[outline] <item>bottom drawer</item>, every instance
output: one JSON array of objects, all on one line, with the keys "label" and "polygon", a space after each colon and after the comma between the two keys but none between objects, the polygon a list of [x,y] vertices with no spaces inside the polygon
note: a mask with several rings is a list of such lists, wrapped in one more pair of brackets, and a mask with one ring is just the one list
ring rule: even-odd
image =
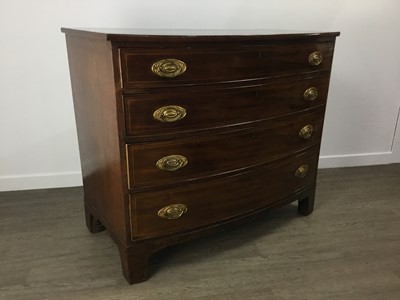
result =
[{"label": "bottom drawer", "polygon": [[239,215],[252,210],[271,205],[275,202],[290,195],[295,192],[310,185],[315,182],[318,161],[319,147],[315,147],[311,150],[289,158],[284,159],[257,170],[234,176],[191,184],[187,184],[172,188],[134,194],[130,196],[132,239],[156,236],[194,228]]}]

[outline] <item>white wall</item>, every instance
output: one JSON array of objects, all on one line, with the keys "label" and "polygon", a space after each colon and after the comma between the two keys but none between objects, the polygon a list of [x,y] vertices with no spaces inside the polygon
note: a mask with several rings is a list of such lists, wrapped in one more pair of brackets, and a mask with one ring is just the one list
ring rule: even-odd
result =
[{"label": "white wall", "polygon": [[320,165],[324,167],[400,162],[399,138],[392,149],[397,116],[400,104],[397,88],[400,82],[400,17],[400,2],[396,0],[330,0],[323,1],[317,0],[218,0],[187,1],[173,0],[79,0],[44,0],[38,1],[0,0],[0,190],[24,189],[81,185],[80,167],[64,36],[60,33],[59,27],[213,28],[270,28],[343,32],[337,41]]}]

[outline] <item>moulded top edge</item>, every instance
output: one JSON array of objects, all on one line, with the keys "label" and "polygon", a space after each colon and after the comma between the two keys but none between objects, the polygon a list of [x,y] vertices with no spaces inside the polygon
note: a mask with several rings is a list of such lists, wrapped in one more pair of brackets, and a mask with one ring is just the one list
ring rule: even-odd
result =
[{"label": "moulded top edge", "polygon": [[79,29],[67,28],[61,28],[61,31],[68,34],[91,38],[107,40],[118,42],[129,42],[146,41],[151,42],[155,41],[164,42],[191,41],[229,41],[252,40],[260,40],[293,39],[327,37],[334,38],[340,35],[340,32],[318,32],[291,30],[261,29],[139,29],[117,28],[83,28]]}]

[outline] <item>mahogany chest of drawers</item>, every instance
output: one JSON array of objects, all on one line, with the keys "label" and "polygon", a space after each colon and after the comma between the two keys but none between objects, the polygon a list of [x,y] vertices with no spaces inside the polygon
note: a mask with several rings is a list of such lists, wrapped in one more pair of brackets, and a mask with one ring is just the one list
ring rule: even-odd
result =
[{"label": "mahogany chest of drawers", "polygon": [[335,41],[338,32],[320,33],[285,32],[262,30],[249,31],[121,30],[79,30],[62,28],[66,36],[83,177],[86,224],[91,233],[107,229],[119,248],[123,272],[128,282],[134,283],[146,280],[148,260],[152,253],[166,246],[212,233],[233,226],[237,226],[261,216],[273,207],[297,201],[299,214],[308,215],[313,209],[318,158]]}]

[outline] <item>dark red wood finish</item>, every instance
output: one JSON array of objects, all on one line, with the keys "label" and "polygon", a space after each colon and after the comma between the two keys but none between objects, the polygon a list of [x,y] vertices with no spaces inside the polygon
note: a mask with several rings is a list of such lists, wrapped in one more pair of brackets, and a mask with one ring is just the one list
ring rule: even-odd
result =
[{"label": "dark red wood finish", "polygon": [[[122,136],[118,135],[119,128],[123,124],[123,120],[118,124],[118,115],[122,116],[122,106],[118,104],[115,92],[115,86],[111,48],[109,44],[104,41],[92,39],[88,39],[67,35],[67,46],[77,128],[84,189],[86,216],[95,220],[100,220],[119,240],[123,241],[130,237],[130,231],[125,220],[129,217],[126,201],[127,193],[126,162],[125,154],[121,146],[124,142]],[[86,224],[93,224],[89,220]]]},{"label": "dark red wood finish", "polygon": [[[140,138],[155,139],[168,138],[168,134],[207,130],[226,126],[237,127],[246,123],[258,121],[291,114],[316,107],[325,105],[327,97],[329,82],[329,74],[321,77],[297,78],[291,79],[281,78],[270,80],[263,84],[252,86],[242,86],[233,88],[192,90],[188,92],[186,88],[175,88],[167,94],[161,90],[157,92],[137,94],[129,94],[124,97],[124,103],[126,126],[126,135]],[[177,105],[186,109],[187,116],[179,121],[171,123],[163,123],[153,118],[153,112],[159,108],[167,105]],[[304,91],[311,87],[317,87],[318,95],[316,99],[312,101],[304,100]]]},{"label": "dark red wood finish", "polygon": [[[145,187],[155,187],[167,184],[175,184],[184,181],[190,181],[210,176],[214,176],[224,173],[243,170],[270,162],[319,144],[321,138],[323,121],[323,108],[319,110],[293,117],[277,118],[236,131],[226,132],[208,136],[200,136],[128,145],[128,157],[130,184],[130,188],[135,189]],[[176,154],[185,156],[188,160],[187,166],[175,171],[162,170],[156,167],[156,163],[161,157]],[[312,125],[315,130],[309,139],[304,139],[299,136],[300,130],[307,125]]]},{"label": "dark red wood finish", "polygon": [[[278,31],[207,31],[89,30],[61,29],[66,35],[83,176],[86,224],[91,233],[98,232],[106,228],[118,246],[121,258],[122,270],[128,282],[136,283],[147,279],[147,262],[151,254],[169,245],[200,237],[251,221],[262,216],[272,208],[295,201],[299,201],[298,212],[306,216],[313,211],[315,185],[319,150],[335,40],[338,33],[290,33]],[[151,72],[151,65],[158,59],[175,58],[184,60],[188,70],[177,78],[160,78]],[[186,117],[175,123],[162,123],[153,119],[153,111],[165,105],[180,105],[188,111]],[[189,162],[183,169],[173,172],[161,171],[155,167],[156,161],[164,155],[179,154],[188,156]],[[160,218],[157,214],[161,207],[177,203],[186,204],[189,210],[178,219],[168,220]],[[308,54],[319,50],[323,56],[323,62],[317,66],[308,65]],[[298,134],[301,127],[310,124],[315,127],[311,139],[302,140]],[[312,86],[318,88],[318,98],[307,102],[303,97],[304,90]],[[296,169],[304,164],[310,167],[304,179],[295,176]]]},{"label": "dark red wood finish", "polygon": [[[300,190],[308,188],[315,182],[318,160],[316,155],[319,149],[314,147],[312,150],[268,165],[251,172],[246,172],[239,175],[226,177],[208,182],[194,183],[147,193],[139,193],[131,196],[132,222],[132,238],[147,238],[198,227],[242,214],[252,210],[267,206]],[[157,212],[163,207],[175,203],[187,204],[188,210],[181,218],[174,220],[163,219],[157,216]],[[307,164],[309,168],[307,175],[303,178],[295,177],[295,170],[303,164]]]},{"label": "dark red wood finish", "polygon": [[[302,73],[316,71],[329,70],[332,62],[334,42],[314,43],[284,43],[280,42],[257,47],[251,45],[232,47],[223,51],[203,49],[189,49],[185,48],[169,49],[121,49],[121,60],[123,84],[124,88],[152,87],[169,87],[181,85],[202,84],[215,84],[221,82],[237,81],[241,80],[250,81],[263,78],[278,77],[290,73]],[[162,78],[152,73],[150,66],[155,62],[166,58],[179,59],[187,64],[187,70],[180,76],[176,78]],[[310,65],[308,61],[309,55],[315,51],[321,51],[323,58],[322,64],[316,66]]]}]

